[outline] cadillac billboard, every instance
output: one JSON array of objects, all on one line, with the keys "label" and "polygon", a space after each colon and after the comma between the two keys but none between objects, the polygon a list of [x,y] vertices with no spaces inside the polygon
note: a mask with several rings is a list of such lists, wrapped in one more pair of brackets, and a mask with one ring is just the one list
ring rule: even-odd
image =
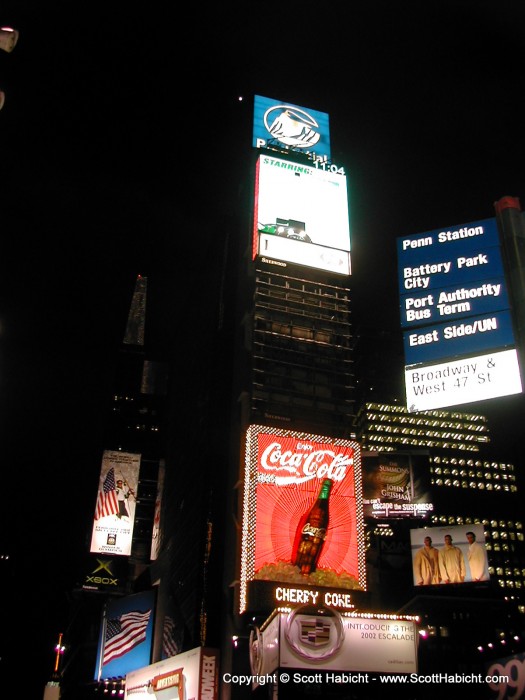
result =
[{"label": "cadillac billboard", "polygon": [[[348,671],[378,673],[412,673],[417,671],[418,630],[416,618],[408,616],[394,616],[374,614],[362,615],[355,614],[344,615],[334,611],[320,609],[313,611],[306,608],[300,608],[287,612],[277,612],[252,635],[250,653],[251,668],[255,677],[271,673],[278,667],[282,669],[306,669],[311,673],[313,669],[317,671]],[[329,674],[324,676],[325,682],[342,683],[344,678]]]}]

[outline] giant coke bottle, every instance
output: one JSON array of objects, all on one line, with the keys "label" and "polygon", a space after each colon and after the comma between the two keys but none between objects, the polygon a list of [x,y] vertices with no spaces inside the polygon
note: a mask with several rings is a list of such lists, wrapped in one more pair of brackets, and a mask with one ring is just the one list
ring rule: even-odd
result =
[{"label": "giant coke bottle", "polygon": [[306,516],[301,518],[299,524],[294,543],[294,550],[292,554],[292,563],[297,566],[302,574],[306,576],[314,572],[316,568],[326,536],[329,520],[329,497],[333,481],[325,478],[322,483],[318,498]]}]

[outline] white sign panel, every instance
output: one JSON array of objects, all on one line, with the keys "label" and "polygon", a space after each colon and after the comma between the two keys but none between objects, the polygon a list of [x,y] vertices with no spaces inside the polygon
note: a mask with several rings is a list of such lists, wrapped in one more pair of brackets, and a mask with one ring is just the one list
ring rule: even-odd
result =
[{"label": "white sign panel", "polygon": [[409,412],[425,411],[521,393],[522,387],[517,352],[515,348],[456,360],[443,363],[423,366],[415,365],[405,367],[406,404]]},{"label": "white sign panel", "polygon": [[187,698],[217,700],[218,694],[218,674],[219,666],[217,650],[203,647],[199,647],[126,674],[126,680],[125,699],[143,700],[186,700]]},{"label": "white sign panel", "polygon": [[326,270],[346,275],[350,275],[350,239],[347,179],[339,168],[322,163],[312,165],[298,163],[265,155],[260,157],[257,164],[254,213],[253,250],[254,255]]},{"label": "white sign panel", "polygon": [[304,614],[297,610],[289,614],[281,613],[280,654],[281,668],[313,668],[324,670],[337,670],[366,672],[403,673],[417,672],[417,649],[418,635],[415,623],[410,620],[357,617],[344,617],[337,613],[330,615],[320,615]]},{"label": "white sign panel", "polygon": [[109,553],[115,555],[130,555],[134,524],[138,483],[141,455],[132,453],[105,450],[103,456],[92,534],[90,553]]}]

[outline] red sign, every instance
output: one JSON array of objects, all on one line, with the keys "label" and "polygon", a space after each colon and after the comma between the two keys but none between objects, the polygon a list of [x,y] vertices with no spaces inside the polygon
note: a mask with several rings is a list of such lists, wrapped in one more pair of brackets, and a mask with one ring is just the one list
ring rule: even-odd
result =
[{"label": "red sign", "polygon": [[365,590],[364,553],[360,448],[356,442],[252,425],[247,431],[241,574],[241,610],[245,607],[246,582],[253,580],[277,581],[295,584],[359,590]]}]

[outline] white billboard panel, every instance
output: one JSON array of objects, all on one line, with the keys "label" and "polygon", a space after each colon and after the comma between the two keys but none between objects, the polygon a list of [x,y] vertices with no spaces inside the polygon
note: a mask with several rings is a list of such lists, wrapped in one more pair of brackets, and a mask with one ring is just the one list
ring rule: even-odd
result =
[{"label": "white billboard panel", "polygon": [[132,453],[106,450],[103,455],[92,534],[90,553],[109,553],[115,555],[130,555],[135,517],[136,502],[141,455]]},{"label": "white billboard panel", "polygon": [[301,668],[311,669],[313,664],[319,670],[402,673],[410,673],[417,672],[417,653],[418,635],[415,622],[407,619],[387,619],[380,617],[353,616],[344,617],[337,613],[330,615],[315,615],[303,613],[298,609],[289,614],[281,613],[280,647],[280,668]]},{"label": "white billboard panel", "polygon": [[142,698],[146,700],[181,700],[187,698],[217,700],[219,683],[219,659],[218,650],[204,647],[199,647],[126,674],[126,680],[125,699],[129,698],[135,700]]},{"label": "white billboard panel", "polygon": [[475,356],[432,365],[414,365],[405,367],[406,404],[409,412],[426,411],[521,393],[522,387],[518,358],[516,349],[497,351]]},{"label": "white billboard panel", "polygon": [[350,274],[350,240],[347,181],[342,169],[324,163],[311,165],[263,155],[257,161],[255,196],[253,242],[253,257],[258,255],[347,275]]}]

